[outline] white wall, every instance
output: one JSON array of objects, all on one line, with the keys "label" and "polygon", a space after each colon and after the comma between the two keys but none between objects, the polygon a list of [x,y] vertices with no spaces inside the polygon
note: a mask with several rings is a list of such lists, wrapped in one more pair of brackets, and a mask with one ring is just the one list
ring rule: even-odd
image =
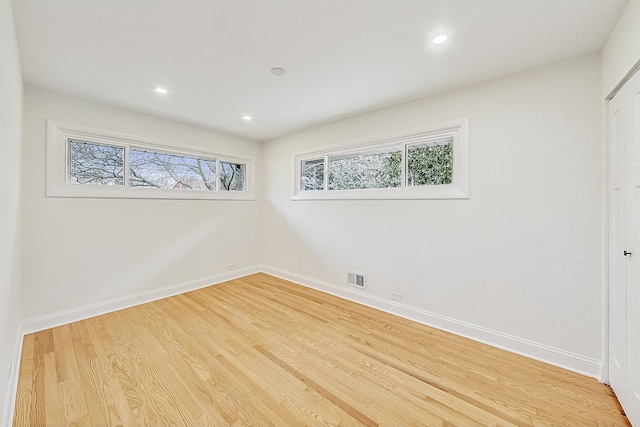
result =
[{"label": "white wall", "polygon": [[640,59],[640,0],[631,0],[618,22],[616,27],[606,44],[602,52],[602,89],[603,97],[610,93],[622,79]]},{"label": "white wall", "polygon": [[255,156],[259,167],[261,151],[259,143],[180,123],[27,86],[25,90],[23,202],[24,206],[23,269],[23,319],[28,320],[165,287],[224,273],[230,263],[238,269],[259,265],[259,201],[163,200],[51,198],[45,196],[45,120],[50,119],[165,141],[212,149],[221,152]]},{"label": "white wall", "polygon": [[0,0],[0,344],[0,425],[10,411],[7,405],[13,392],[13,379],[9,375],[9,366],[16,355],[20,316],[20,265],[19,246],[20,224],[20,154],[22,123],[22,80],[10,0]]},{"label": "white wall", "polygon": [[[392,291],[403,294],[403,303],[413,308],[406,313],[424,314],[423,319],[447,318],[473,336],[541,358],[562,364],[597,376],[601,359],[601,192],[601,115],[599,58],[594,55],[515,75],[269,141],[263,147],[265,198],[263,221],[264,264],[277,269],[336,286],[330,291],[381,307],[395,309],[388,301]],[[470,119],[470,200],[378,201],[291,201],[294,153],[300,150],[463,118]],[[365,273],[368,279],[367,297],[349,293],[344,285],[347,268]]]}]

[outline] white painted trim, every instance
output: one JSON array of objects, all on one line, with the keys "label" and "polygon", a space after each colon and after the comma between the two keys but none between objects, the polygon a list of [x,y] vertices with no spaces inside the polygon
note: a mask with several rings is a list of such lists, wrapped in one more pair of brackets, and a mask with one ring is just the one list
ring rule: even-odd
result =
[{"label": "white painted trim", "polygon": [[612,90],[605,98],[608,101],[612,99],[624,86],[635,74],[635,73],[640,71],[640,60],[639,58],[631,68],[625,75]]},{"label": "white painted trim", "polygon": [[103,302],[67,310],[27,320],[22,322],[22,334],[27,334],[44,330],[120,310],[199,289],[260,272],[261,268],[256,266],[232,271],[165,287],[118,298]]},{"label": "white painted trim", "polygon": [[369,295],[362,292],[309,278],[298,274],[267,266],[262,266],[263,272],[295,283],[315,289],[389,313],[452,333],[495,347],[584,375],[597,378],[601,375],[602,367],[601,361],[570,352],[461,321],[425,311],[396,302]]},{"label": "white painted trim", "polygon": [[602,131],[601,160],[601,213],[602,217],[601,224],[601,285],[601,360],[602,358],[601,369],[597,379],[602,383],[609,384],[609,288],[610,284],[609,279],[609,240],[610,236],[609,227],[609,149],[610,145],[609,138],[609,100],[604,100],[602,104],[602,120],[603,126]]},{"label": "white painted trim", "polygon": [[5,401],[3,406],[2,417],[0,420],[0,426],[4,426],[8,427],[12,425],[14,415],[16,399],[17,399],[17,388],[19,376],[21,354],[22,352],[23,334],[21,329],[19,329],[17,334],[16,343],[13,351],[14,355],[12,362],[12,371],[7,386]]}]

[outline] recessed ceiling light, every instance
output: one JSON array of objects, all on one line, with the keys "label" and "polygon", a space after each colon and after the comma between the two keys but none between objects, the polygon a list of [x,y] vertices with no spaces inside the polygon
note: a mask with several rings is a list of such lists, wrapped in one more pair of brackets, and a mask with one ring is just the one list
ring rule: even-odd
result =
[{"label": "recessed ceiling light", "polygon": [[445,35],[438,35],[432,40],[433,44],[439,45],[444,43],[447,39],[447,36]]},{"label": "recessed ceiling light", "polygon": [[275,76],[282,76],[286,74],[286,70],[282,68],[278,67],[275,67],[271,69],[271,73]]},{"label": "recessed ceiling light", "polygon": [[156,92],[160,94],[168,94],[168,91],[164,88],[160,87],[156,87],[154,88],[155,92]]},{"label": "recessed ceiling light", "polygon": [[242,115],[242,119],[247,122],[249,122],[253,120],[253,118],[252,117],[248,115],[244,115],[243,117]]}]

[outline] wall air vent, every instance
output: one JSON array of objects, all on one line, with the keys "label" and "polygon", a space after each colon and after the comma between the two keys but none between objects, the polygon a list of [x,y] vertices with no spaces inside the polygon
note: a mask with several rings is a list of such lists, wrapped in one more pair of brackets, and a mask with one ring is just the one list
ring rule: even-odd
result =
[{"label": "wall air vent", "polygon": [[347,271],[347,284],[351,286],[356,287],[360,289],[366,289],[366,276],[363,274],[350,271]]}]

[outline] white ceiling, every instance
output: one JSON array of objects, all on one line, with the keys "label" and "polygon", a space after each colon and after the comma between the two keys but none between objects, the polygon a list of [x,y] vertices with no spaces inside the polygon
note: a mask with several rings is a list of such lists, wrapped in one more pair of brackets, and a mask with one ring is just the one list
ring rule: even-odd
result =
[{"label": "white ceiling", "polygon": [[[46,0],[13,0],[13,5],[25,83],[107,103],[189,122],[257,140],[265,140],[310,127],[568,58],[600,51],[628,0]],[[431,39],[440,32],[449,35],[449,42],[439,46],[431,45]],[[272,67],[286,68],[287,75],[277,78],[269,72]],[[167,87],[169,95],[157,95],[153,86]],[[249,124],[241,119],[246,113],[255,118]]]}]

